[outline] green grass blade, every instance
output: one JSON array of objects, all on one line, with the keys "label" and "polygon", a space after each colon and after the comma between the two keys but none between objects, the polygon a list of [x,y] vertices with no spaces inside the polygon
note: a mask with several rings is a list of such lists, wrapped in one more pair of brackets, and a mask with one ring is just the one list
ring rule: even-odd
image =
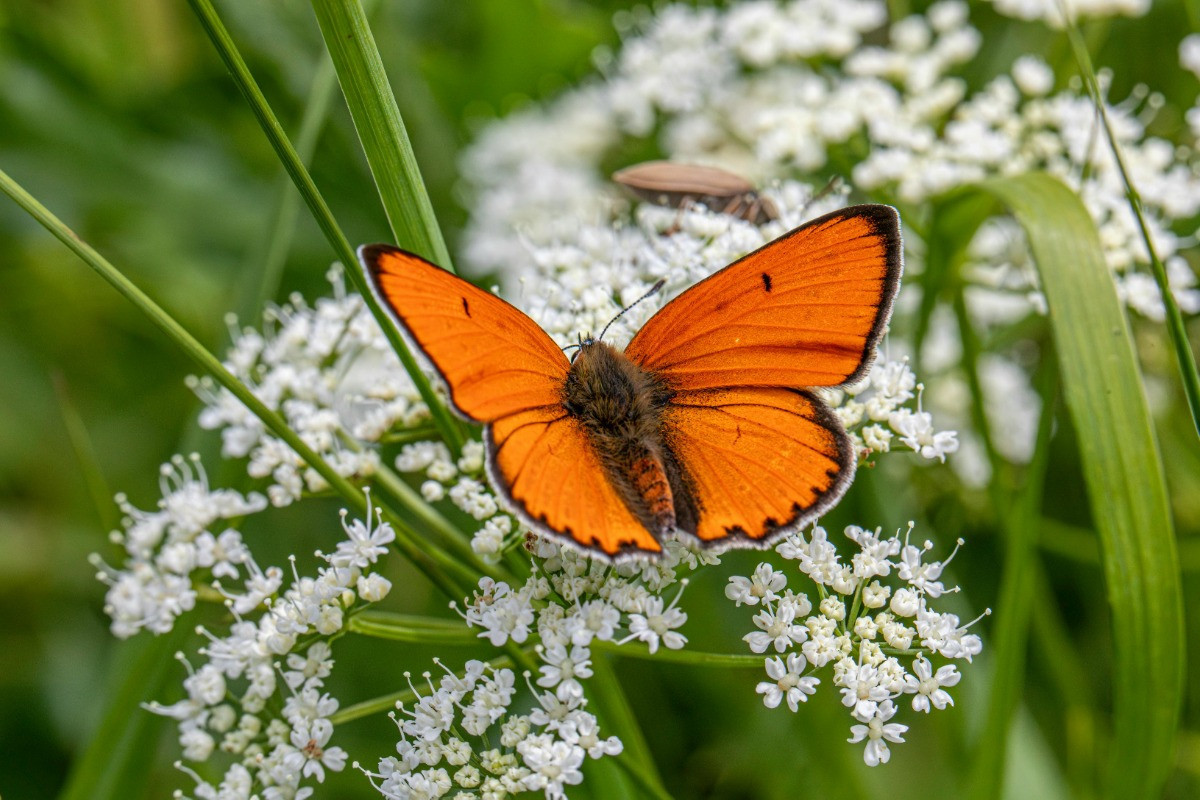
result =
[{"label": "green grass blade", "polygon": [[1125,314],[1103,255],[1096,228],[1078,196],[1055,178],[1041,173],[989,180],[980,186],[1007,204],[1027,233],[1044,290],[1063,381],[1064,400],[1078,430],[1082,465],[1093,516],[1098,530],[1114,633],[1114,736],[1108,760],[1112,767],[1105,787],[1110,798],[1145,798],[1159,795],[1168,770],[1182,696],[1184,661],[1181,580],[1163,469]]},{"label": "green grass blade", "polygon": [[588,687],[595,702],[592,710],[597,714],[602,730],[606,727],[620,738],[624,746],[624,751],[616,757],[620,766],[642,787],[647,797],[667,798],[671,796],[663,786],[644,734],[622,688],[608,656],[597,652],[593,657],[593,677]]},{"label": "green grass blade", "polygon": [[56,370],[52,375],[52,381],[66,431],[99,520],[105,530],[114,530],[119,526],[120,520],[113,494],[106,480],[90,435],[81,415],[73,402],[64,376]]},{"label": "green grass blade", "polygon": [[[1043,402],[1033,459],[1011,496],[996,504],[1004,539],[1004,558],[992,640],[993,675],[983,727],[973,755],[969,784],[969,797],[979,800],[991,800],[1002,796],[1006,759],[1015,710],[1020,702],[1026,671],[1026,650],[1036,594],[1034,589],[1039,571],[1036,545],[1057,395],[1057,375],[1052,354],[1045,354],[1036,383]],[[989,443],[988,450],[993,457],[994,471],[998,466],[994,448]],[[965,329],[970,320],[960,322]]]},{"label": "green grass blade", "polygon": [[304,164],[266,100],[210,0],[188,0],[191,6],[242,94],[246,99],[277,155],[283,164],[358,291],[383,331],[433,416],[434,421],[448,446],[457,454],[463,442],[462,430],[434,391],[396,327],[377,301],[358,265],[357,257]]},{"label": "green grass blade", "polygon": [[371,172],[398,245],[453,271],[451,260],[431,205],[413,150],[360,0],[312,0],[312,5],[334,65]]},{"label": "green grass blade", "polygon": [[1067,34],[1085,86],[1094,105],[1126,190],[1127,200],[1136,219],[1150,260],[1152,271],[1166,311],[1166,327],[1175,353],[1185,395],[1196,431],[1200,435],[1200,372],[1190,345],[1181,312],[1170,288],[1165,267],[1156,251],[1144,215],[1141,197],[1129,175],[1121,149],[1114,135],[1105,104],[1087,48],[1077,24],[1072,19],[1067,28]]},{"label": "green grass blade", "polygon": [[[367,501],[364,493],[339,474],[289,427],[282,417],[266,405],[175,319],[94,249],[0,169],[0,191],[6,194],[140,310],[207,373],[230,392],[325,480],[349,505],[360,513],[366,513]],[[462,585],[472,585],[476,576],[458,561],[423,539],[382,504],[377,502],[395,529],[397,546],[422,572],[450,598],[457,599],[462,596],[461,586],[452,582],[447,573],[455,575]]]},{"label": "green grass blade", "polygon": [[97,728],[87,740],[89,745],[74,761],[59,800],[126,800],[145,796],[148,774],[157,758],[156,743],[167,719],[144,710],[139,704],[161,698],[174,678],[182,679],[182,667],[172,656],[191,632],[183,626],[177,626],[171,633],[161,636],[144,636],[117,645],[110,667],[112,676],[104,692],[106,706]]},{"label": "green grass blade", "polygon": [[[238,319],[247,321],[259,318],[265,305],[276,296],[294,235],[300,210],[298,196],[289,177],[285,176],[281,181],[271,219],[270,227],[263,246],[254,248],[246,279],[239,293],[240,299],[236,305]],[[331,61],[323,56],[313,78],[295,140],[297,154],[303,163],[310,163],[320,135],[327,121],[336,88],[336,78]]]}]

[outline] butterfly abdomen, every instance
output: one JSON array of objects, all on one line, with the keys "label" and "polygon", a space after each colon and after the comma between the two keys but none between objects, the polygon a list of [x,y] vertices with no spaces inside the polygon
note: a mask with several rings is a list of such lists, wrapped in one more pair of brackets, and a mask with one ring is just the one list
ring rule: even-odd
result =
[{"label": "butterfly abdomen", "polygon": [[642,370],[622,354],[604,343],[585,343],[573,362],[564,389],[564,406],[582,425],[608,479],[630,510],[652,533],[664,533],[676,526],[676,499],[665,463],[671,459],[661,435],[662,411],[669,399],[669,391],[650,374]]},{"label": "butterfly abdomen", "polygon": [[633,462],[628,471],[628,476],[639,497],[645,505],[646,510],[653,521],[654,529],[659,532],[666,532],[675,527],[675,513],[672,492],[662,462],[648,452]]}]

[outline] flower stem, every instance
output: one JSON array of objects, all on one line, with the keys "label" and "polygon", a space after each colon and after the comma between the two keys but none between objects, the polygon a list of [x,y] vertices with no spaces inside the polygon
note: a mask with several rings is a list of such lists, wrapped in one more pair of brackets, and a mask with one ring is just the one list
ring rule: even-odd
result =
[{"label": "flower stem", "polygon": [[[512,577],[500,566],[490,566],[483,562],[465,539],[468,534],[454,525],[394,472],[381,463],[374,474],[375,481],[424,525],[436,533],[454,555],[481,575],[491,575],[499,580],[511,581]],[[346,443],[352,448],[362,449],[356,441],[351,440]]]},{"label": "flower stem", "polygon": [[1142,200],[1128,172],[1122,150],[1113,131],[1088,50],[1078,26],[1060,1],[1060,9],[1067,21],[1066,31],[1086,89],[1092,100],[1125,187],[1127,200],[1137,220],[1166,313],[1167,330],[1174,349],[1186,398],[1196,431],[1200,435],[1200,372],[1190,346],[1182,315],[1170,287],[1165,267],[1157,253],[1145,219]]},{"label": "flower stem", "polygon": [[464,440],[462,431],[432,387],[389,316],[376,299],[358,263],[358,259],[324,199],[258,86],[214,8],[210,0],[188,0],[239,89],[245,97],[264,132],[339,259],[396,353],[427,406],[446,444],[457,454]]},{"label": "flower stem", "polygon": [[381,639],[418,644],[447,644],[472,645],[480,642],[477,633],[464,625],[461,620],[453,620],[407,615],[377,610],[367,610],[350,617],[347,628],[350,632]]},{"label": "flower stem", "polygon": [[660,648],[656,653],[651,654],[648,649],[638,644],[617,645],[610,642],[594,640],[591,645],[594,651],[613,654],[619,656],[690,665],[735,668],[749,668],[762,669],[765,655],[728,654],[685,650],[673,650]]}]

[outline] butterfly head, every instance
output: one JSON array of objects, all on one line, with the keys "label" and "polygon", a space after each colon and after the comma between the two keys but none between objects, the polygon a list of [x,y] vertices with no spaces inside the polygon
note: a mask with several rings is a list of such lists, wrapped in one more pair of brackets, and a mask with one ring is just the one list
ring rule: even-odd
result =
[{"label": "butterfly head", "polygon": [[570,356],[570,362],[574,363],[579,354],[585,350],[599,343],[600,339],[594,336],[590,332],[587,334],[577,334],[577,343],[570,344],[562,348],[564,352],[573,349],[574,351]]}]

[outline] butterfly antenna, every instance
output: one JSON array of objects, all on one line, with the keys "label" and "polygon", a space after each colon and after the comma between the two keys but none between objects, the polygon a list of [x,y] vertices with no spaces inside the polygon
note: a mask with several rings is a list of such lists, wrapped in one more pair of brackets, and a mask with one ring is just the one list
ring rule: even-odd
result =
[{"label": "butterfly antenna", "polygon": [[608,323],[597,338],[597,341],[602,340],[609,327],[635,306],[653,295],[662,289],[665,284],[665,279],[660,279],[643,295],[625,307],[615,316]]}]

